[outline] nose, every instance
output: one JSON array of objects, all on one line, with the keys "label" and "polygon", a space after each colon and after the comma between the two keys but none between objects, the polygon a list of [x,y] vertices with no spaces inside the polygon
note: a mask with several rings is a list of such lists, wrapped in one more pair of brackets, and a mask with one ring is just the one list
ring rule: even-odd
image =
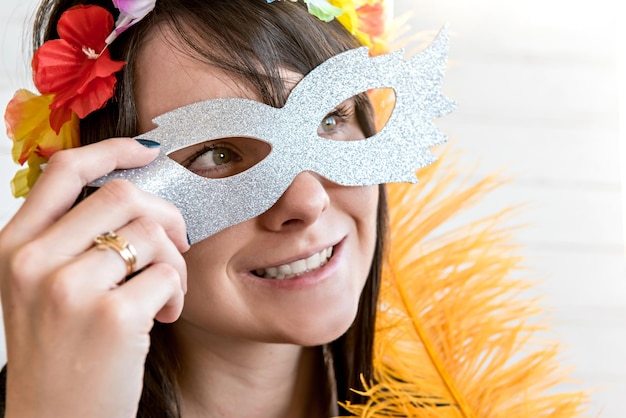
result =
[{"label": "nose", "polygon": [[323,184],[325,180],[310,172],[303,172],[298,174],[288,188],[274,205],[264,213],[258,217],[259,221],[263,227],[269,230],[277,232],[287,229],[298,228],[313,224],[329,206],[330,199]]}]

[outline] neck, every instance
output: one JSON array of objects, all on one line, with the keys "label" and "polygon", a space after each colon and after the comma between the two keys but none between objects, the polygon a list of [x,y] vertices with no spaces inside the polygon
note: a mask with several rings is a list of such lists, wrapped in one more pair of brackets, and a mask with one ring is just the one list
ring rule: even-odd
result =
[{"label": "neck", "polygon": [[328,417],[331,412],[326,370],[321,347],[306,348],[287,344],[273,344],[219,337],[191,329],[179,322],[175,332],[182,370],[178,381],[181,392],[184,418],[211,417],[296,417],[309,418]]}]

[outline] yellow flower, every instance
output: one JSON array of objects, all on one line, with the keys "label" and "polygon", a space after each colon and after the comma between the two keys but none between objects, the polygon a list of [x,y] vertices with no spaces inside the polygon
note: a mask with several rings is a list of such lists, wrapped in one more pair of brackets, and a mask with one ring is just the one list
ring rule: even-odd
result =
[{"label": "yellow flower", "polygon": [[11,183],[13,193],[15,197],[25,196],[35,182],[41,172],[40,165],[45,162],[51,155],[60,150],[79,146],[79,124],[77,115],[72,114],[71,119],[62,126],[58,135],[50,126],[50,105],[53,95],[37,95],[27,90],[22,89],[17,91],[7,106],[5,114],[5,120],[7,128],[7,134],[13,142],[12,153],[13,160],[21,165],[28,162],[28,167],[17,172]]},{"label": "yellow flower", "polygon": [[356,12],[356,8],[354,0],[329,0],[330,4],[343,10],[343,14],[337,17],[338,20],[350,33],[355,34],[358,27],[358,18]]},{"label": "yellow flower", "polygon": [[388,0],[329,0],[332,5],[342,9],[344,13],[337,17],[338,21],[364,45],[369,47],[371,55],[379,55],[388,52],[386,44],[385,33],[386,28],[387,6]]},{"label": "yellow flower", "polygon": [[26,197],[32,187],[35,183],[42,171],[40,166],[47,161],[47,158],[41,157],[34,152],[28,160],[28,167],[18,170],[10,183],[13,196],[17,198],[20,197]]}]

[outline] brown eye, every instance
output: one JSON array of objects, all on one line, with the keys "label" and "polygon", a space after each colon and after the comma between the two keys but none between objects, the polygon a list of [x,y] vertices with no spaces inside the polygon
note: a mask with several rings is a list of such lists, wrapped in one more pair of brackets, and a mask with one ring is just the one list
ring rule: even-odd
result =
[{"label": "brown eye", "polygon": [[330,115],[326,117],[325,117],[323,121],[321,123],[320,127],[323,132],[331,132],[335,129],[337,125],[337,121],[335,116],[334,115]]}]

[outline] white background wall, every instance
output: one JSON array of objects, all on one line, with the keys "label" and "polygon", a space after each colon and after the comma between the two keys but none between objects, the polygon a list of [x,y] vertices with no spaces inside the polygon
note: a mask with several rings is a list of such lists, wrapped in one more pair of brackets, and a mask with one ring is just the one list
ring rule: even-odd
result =
[{"label": "white background wall", "polygon": [[[618,25],[626,25],[624,2],[613,0],[586,1],[580,0],[436,0],[397,0],[396,13],[413,10],[412,28],[433,30],[447,22],[454,33],[451,42],[450,63],[443,90],[460,104],[458,110],[438,123],[455,141],[456,147],[467,150],[466,160],[470,163],[480,159],[482,173],[502,168],[515,180],[490,197],[483,209],[522,202],[530,204],[518,221],[528,225],[518,235],[536,277],[544,280],[540,290],[547,296],[544,305],[553,307],[554,327],[567,347],[562,362],[576,368],[575,377],[583,379],[585,386],[600,389],[593,396],[592,414],[610,418],[626,418],[626,277],[624,251],[622,183],[626,172],[625,158],[620,171],[619,144],[618,78],[626,84],[626,66],[618,71],[618,51],[626,58],[626,44],[617,42]],[[626,106],[626,97],[621,96],[621,105]],[[626,150],[622,137],[622,153]]]},{"label": "white background wall", "polygon": [[[535,277],[543,279],[540,291],[547,296],[544,305],[553,307],[554,327],[567,347],[562,362],[575,367],[574,376],[585,382],[577,387],[596,387],[590,415],[611,418],[626,418],[626,278],[621,182],[619,135],[618,78],[625,75],[618,70],[618,51],[626,51],[626,46],[615,39],[619,24],[626,24],[623,0],[509,0],[505,1],[489,0],[396,0],[396,12],[413,11],[411,25],[414,30],[436,30],[448,22],[453,33],[445,92],[459,103],[459,109],[438,123],[455,142],[456,148],[466,150],[464,159],[471,164],[480,160],[479,174],[502,168],[515,180],[491,196],[479,210],[489,214],[495,208],[528,201],[529,207],[520,217],[519,222],[529,224],[517,236],[523,244]],[[35,0],[3,0],[0,4],[0,102],[3,108],[18,87],[30,86],[30,76],[21,45],[23,24]],[[10,196],[8,183],[16,168],[10,158],[10,141],[0,139],[0,225],[4,224],[20,204]]]}]

